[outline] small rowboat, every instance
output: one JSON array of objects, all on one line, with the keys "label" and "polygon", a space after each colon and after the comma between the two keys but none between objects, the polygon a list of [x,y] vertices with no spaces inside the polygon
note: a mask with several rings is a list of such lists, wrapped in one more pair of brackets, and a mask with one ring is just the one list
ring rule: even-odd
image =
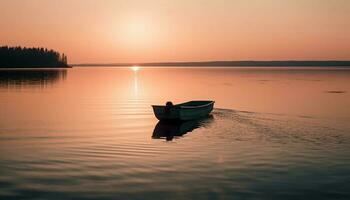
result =
[{"label": "small rowboat", "polygon": [[198,119],[202,118],[208,115],[213,109],[215,101],[190,101],[185,103],[173,105],[171,102],[167,102],[166,105],[152,105],[153,109],[155,115],[158,120],[180,120],[182,121]]}]

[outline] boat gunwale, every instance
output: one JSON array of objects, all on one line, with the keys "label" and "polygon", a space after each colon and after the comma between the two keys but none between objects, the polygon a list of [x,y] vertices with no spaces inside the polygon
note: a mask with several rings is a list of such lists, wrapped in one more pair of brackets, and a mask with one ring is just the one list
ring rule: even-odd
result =
[{"label": "boat gunwale", "polygon": [[182,105],[178,106],[182,109],[187,109],[198,108],[207,107],[215,103],[215,101],[210,101],[209,103],[197,106],[185,106],[187,105],[181,106]]},{"label": "boat gunwale", "polygon": [[[187,109],[200,108],[209,106],[215,103],[215,101],[191,101],[187,102],[175,105],[172,107],[174,108]],[[210,102],[202,105],[194,106],[187,106],[182,104],[190,103],[188,102]],[[164,105],[152,105],[152,107],[167,107]]]}]

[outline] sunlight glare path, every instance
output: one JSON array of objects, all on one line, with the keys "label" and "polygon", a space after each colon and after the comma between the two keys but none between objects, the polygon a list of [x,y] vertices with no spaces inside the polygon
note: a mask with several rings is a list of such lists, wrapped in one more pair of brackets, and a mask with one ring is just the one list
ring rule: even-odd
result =
[{"label": "sunlight glare path", "polygon": [[141,68],[138,66],[132,66],[131,69],[136,72]]}]

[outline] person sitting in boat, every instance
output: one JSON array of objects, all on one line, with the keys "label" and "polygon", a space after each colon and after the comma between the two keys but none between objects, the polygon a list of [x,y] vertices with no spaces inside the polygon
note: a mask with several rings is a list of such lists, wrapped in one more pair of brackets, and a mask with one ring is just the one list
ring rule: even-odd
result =
[{"label": "person sitting in boat", "polygon": [[165,112],[168,113],[170,112],[171,107],[175,106],[174,105],[171,101],[167,101],[169,102],[166,102]]}]

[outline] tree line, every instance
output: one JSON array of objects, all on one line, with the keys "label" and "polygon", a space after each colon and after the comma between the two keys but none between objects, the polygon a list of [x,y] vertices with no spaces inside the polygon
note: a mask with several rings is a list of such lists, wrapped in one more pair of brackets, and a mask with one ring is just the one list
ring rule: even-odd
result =
[{"label": "tree line", "polygon": [[67,56],[51,49],[49,50],[46,48],[28,48],[19,46],[15,47],[1,46],[0,49],[0,68],[12,68],[46,67],[50,68],[53,67],[68,67]]}]

